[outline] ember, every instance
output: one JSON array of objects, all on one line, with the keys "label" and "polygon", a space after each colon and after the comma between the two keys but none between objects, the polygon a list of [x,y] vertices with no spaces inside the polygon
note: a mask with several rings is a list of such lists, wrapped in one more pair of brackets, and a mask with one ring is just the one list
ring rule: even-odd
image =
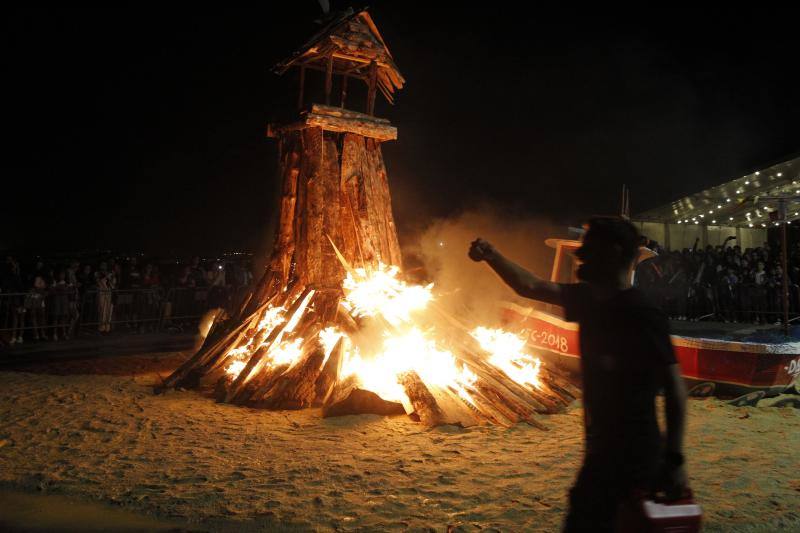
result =
[{"label": "ember", "polygon": [[[377,88],[388,98],[404,81],[368,13],[363,12],[334,19],[311,42],[278,67],[280,72],[299,65],[301,85],[299,99],[302,106],[304,69],[318,69],[326,72],[326,105],[315,104],[301,112],[299,122],[270,126],[269,133],[279,141],[283,194],[280,206],[280,222],[270,263],[261,281],[232,316],[217,318],[200,350],[167,380],[168,387],[194,384],[212,390],[221,401],[274,409],[293,409],[322,405],[324,415],[350,413],[360,407],[384,414],[404,410],[427,425],[491,423],[509,425],[522,421],[539,426],[535,414],[558,412],[578,395],[574,387],[526,350],[525,338],[505,330],[469,327],[437,305],[433,285],[412,285],[402,278],[401,256],[392,213],[390,193],[379,142],[396,139],[396,128],[372,114]],[[344,109],[347,78],[363,79],[368,87],[366,114]],[[333,74],[343,74],[342,107],[329,106]]]}]

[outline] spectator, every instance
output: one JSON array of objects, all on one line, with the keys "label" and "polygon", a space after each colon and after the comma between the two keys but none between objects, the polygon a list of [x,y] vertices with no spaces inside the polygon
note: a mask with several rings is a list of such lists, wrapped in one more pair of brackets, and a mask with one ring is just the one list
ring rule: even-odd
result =
[{"label": "spectator", "polygon": [[116,278],[113,272],[108,270],[107,265],[104,261],[95,276],[97,291],[98,324],[98,330],[103,333],[107,333],[111,331],[113,308],[112,292],[116,285]]},{"label": "spectator", "polygon": [[5,263],[2,278],[0,281],[0,292],[2,297],[3,307],[2,311],[4,316],[6,316],[6,324],[3,325],[4,328],[9,327],[11,332],[10,344],[22,343],[25,324],[25,304],[24,287],[19,264],[13,256],[7,256]]},{"label": "spectator", "polygon": [[32,283],[25,297],[24,305],[28,319],[30,323],[33,334],[33,341],[48,340],[46,332],[47,323],[46,318],[46,306],[45,297],[47,293],[47,284],[43,275],[34,275]]},{"label": "spectator", "polygon": [[56,282],[52,285],[51,298],[51,323],[53,326],[53,340],[59,340],[59,334],[62,339],[67,339],[68,335],[70,310],[69,293],[70,289],[67,282],[67,275],[65,270],[60,270],[56,276]]}]

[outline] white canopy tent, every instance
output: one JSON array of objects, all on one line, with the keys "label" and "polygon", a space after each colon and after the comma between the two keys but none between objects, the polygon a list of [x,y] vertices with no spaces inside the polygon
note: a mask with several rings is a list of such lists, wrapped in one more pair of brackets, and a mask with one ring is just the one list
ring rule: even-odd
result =
[{"label": "white canopy tent", "polygon": [[764,168],[631,217],[641,233],[658,242],[668,249],[675,250],[691,247],[698,237],[703,246],[722,244],[728,236],[737,236],[737,242],[743,249],[762,245],[767,240],[767,229],[771,226],[778,226],[781,222],[776,219],[777,201],[766,198],[789,197],[786,224],[800,224],[800,156]]}]

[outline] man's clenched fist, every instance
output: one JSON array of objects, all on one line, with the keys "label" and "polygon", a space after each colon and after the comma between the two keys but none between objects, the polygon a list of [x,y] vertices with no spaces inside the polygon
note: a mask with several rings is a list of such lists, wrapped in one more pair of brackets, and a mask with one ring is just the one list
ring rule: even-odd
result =
[{"label": "man's clenched fist", "polygon": [[495,251],[494,247],[487,241],[480,238],[472,241],[468,254],[471,259],[477,262],[485,260],[491,257],[491,256]]}]

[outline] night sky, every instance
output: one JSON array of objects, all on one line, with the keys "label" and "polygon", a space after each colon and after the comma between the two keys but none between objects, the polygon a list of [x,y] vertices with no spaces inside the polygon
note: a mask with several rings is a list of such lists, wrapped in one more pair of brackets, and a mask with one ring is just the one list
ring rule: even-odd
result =
[{"label": "night sky", "polygon": [[[409,239],[433,219],[487,204],[507,209],[510,216],[547,216],[572,225],[588,214],[618,213],[621,184],[632,186],[634,214],[800,152],[800,109],[796,17],[789,13],[658,12],[589,13],[525,10],[512,3],[372,2],[370,11],[407,81],[393,108],[378,97],[377,114],[391,119],[399,130],[399,140],[383,145],[401,239]],[[264,135],[271,116],[291,108],[295,100],[293,72],[280,79],[268,69],[312,35],[320,9],[315,1],[295,0],[253,11],[191,10],[30,10],[7,13],[4,19],[4,145],[0,248],[40,253],[103,248],[165,254],[209,253],[261,246],[274,210],[276,144]],[[360,111],[361,102],[350,97],[350,106]]]}]

